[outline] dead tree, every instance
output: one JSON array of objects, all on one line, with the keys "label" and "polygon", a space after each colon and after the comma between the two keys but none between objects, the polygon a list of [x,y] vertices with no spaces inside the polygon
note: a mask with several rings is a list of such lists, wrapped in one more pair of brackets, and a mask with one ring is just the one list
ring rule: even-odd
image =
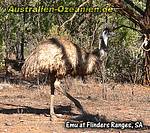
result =
[{"label": "dead tree", "polygon": [[[72,97],[66,90],[66,89],[61,87],[60,85],[61,85],[59,81],[60,80],[64,78],[68,75],[75,76],[79,76],[83,77],[87,75],[92,74],[96,68],[96,67],[100,65],[102,61],[100,57],[100,50],[102,50],[102,47],[99,49],[94,50],[92,53],[88,53],[84,51],[79,47],[68,40],[64,38],[58,38],[60,39],[53,38],[51,38],[46,41],[42,42],[29,56],[25,61],[23,66],[22,69],[22,73],[25,78],[32,79],[36,78],[37,76],[42,77],[46,75],[48,75],[49,83],[51,88],[51,92],[50,113],[50,117],[54,116],[54,104],[53,106],[55,88],[57,87],[62,88],[63,94],[72,101],[74,102],[74,103],[81,112],[82,114],[85,113],[85,112],[79,101]],[[109,31],[107,28],[103,31],[103,35],[108,35]],[[106,39],[105,41],[102,42],[106,42]],[[106,38],[101,38],[104,39]]]}]

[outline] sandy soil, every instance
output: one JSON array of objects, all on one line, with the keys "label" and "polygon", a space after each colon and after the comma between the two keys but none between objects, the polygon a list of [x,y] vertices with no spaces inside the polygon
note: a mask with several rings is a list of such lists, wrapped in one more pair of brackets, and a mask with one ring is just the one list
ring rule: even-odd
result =
[{"label": "sandy soil", "polygon": [[85,109],[89,114],[89,118],[87,115],[87,119],[93,119],[97,118],[100,120],[104,119],[107,121],[117,121],[121,122],[126,121],[141,121],[144,123],[145,127],[141,129],[136,129],[132,130],[128,129],[123,130],[119,129],[93,129],[89,128],[77,129],[69,129],[65,128],[65,122],[72,118],[72,115],[79,114],[79,113],[73,103],[64,96],[62,95],[60,91],[56,90],[55,107],[55,112],[60,114],[64,114],[65,118],[66,119],[58,118],[51,122],[50,119],[47,115],[49,112],[50,95],[50,91],[49,86],[34,86],[30,87],[23,85],[18,85],[2,83],[0,85],[0,133],[69,133],[130,133],[150,133],[150,87],[145,87],[140,85],[118,84],[112,83],[106,84],[107,92],[107,98],[105,101],[102,97],[102,85],[94,82],[89,82],[85,84],[78,81],[73,80],[70,88],[69,93],[79,100]]}]

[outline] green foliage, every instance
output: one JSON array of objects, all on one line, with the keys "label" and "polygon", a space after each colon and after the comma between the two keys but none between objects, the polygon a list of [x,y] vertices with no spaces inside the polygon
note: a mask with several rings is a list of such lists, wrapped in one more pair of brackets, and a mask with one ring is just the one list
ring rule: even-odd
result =
[{"label": "green foliage", "polygon": [[[109,52],[107,66],[107,76],[111,79],[115,80],[116,81],[122,82],[141,83],[142,81],[142,72],[143,56],[141,53],[140,46],[142,42],[139,40],[139,36],[140,36],[138,32],[134,31],[132,29],[122,28],[121,28],[116,31],[116,36],[111,39],[109,47]],[[131,23],[123,17],[121,16],[119,16],[117,23],[119,25],[126,25],[130,27],[132,26],[133,28],[133,24]]]},{"label": "green foliage", "polygon": [[[67,6],[71,6],[75,7],[80,5],[85,1],[81,0],[64,0],[57,1],[40,0],[42,1],[36,0],[29,0],[28,3],[22,2],[14,1],[1,1],[0,6],[0,58],[4,58],[4,54],[5,50],[3,47],[4,45],[6,47],[6,51],[10,52],[11,51],[16,51],[17,47],[22,43],[26,44],[25,45],[25,56],[27,56],[31,51],[38,43],[40,41],[51,36],[66,36],[68,37],[81,47],[85,49],[86,51],[91,52],[93,49],[98,47],[99,40],[99,36],[101,32],[106,26],[113,27],[114,23],[116,26],[125,25],[136,28],[134,24],[124,17],[117,14],[115,12],[110,14],[98,13],[86,13],[88,14],[82,13],[77,13],[73,20],[65,24],[65,27],[61,28],[60,27],[63,23],[72,17],[73,13],[57,13],[59,14],[53,13],[25,13],[27,14],[22,13],[18,14],[14,13],[7,13],[3,10],[10,5],[16,3],[21,6],[27,5],[30,6],[36,6],[40,5],[51,6],[56,6],[62,5]],[[108,78],[117,81],[126,82],[124,81],[131,82],[135,82],[135,80],[140,83],[140,77],[142,76],[141,71],[141,66],[143,58],[140,54],[139,47],[141,42],[138,40],[139,34],[131,29],[125,28],[122,27],[114,32],[116,33],[115,37],[110,38],[108,59],[107,66],[107,74]],[[92,6],[105,7],[107,3],[102,0],[94,0],[90,3],[84,6]],[[142,2],[134,1],[139,7],[143,7]],[[106,25],[106,14],[108,18],[108,22]],[[22,42],[22,34],[24,37],[24,42]]]}]

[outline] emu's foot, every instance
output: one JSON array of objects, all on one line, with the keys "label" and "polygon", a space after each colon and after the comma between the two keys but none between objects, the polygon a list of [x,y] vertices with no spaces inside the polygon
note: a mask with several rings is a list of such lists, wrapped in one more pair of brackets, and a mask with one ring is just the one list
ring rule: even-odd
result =
[{"label": "emu's foot", "polygon": [[57,114],[57,118],[64,119],[69,119],[73,116],[67,115]]},{"label": "emu's foot", "polygon": [[61,121],[61,119],[64,120],[71,118],[71,116],[59,114],[55,114],[49,115],[50,114],[45,114],[45,116],[50,118],[50,121]]},{"label": "emu's foot", "polygon": [[57,117],[56,114],[45,114],[45,116],[50,118],[50,121],[54,121]]},{"label": "emu's foot", "polygon": [[78,110],[81,114],[79,115],[87,115],[89,113],[87,112],[83,109],[78,109]]},{"label": "emu's foot", "polygon": [[58,118],[57,118],[56,114],[52,114],[51,116],[50,114],[50,121],[57,121]]}]

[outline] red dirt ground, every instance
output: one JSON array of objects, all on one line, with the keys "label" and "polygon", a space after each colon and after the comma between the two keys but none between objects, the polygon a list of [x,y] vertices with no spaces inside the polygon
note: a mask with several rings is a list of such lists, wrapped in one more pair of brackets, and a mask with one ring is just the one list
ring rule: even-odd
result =
[{"label": "red dirt ground", "polygon": [[[147,128],[139,130],[133,130],[127,129],[123,130],[119,129],[92,129],[88,128],[82,129],[65,129],[64,124],[67,119],[58,118],[53,121],[50,121],[50,118],[45,115],[49,112],[50,94],[50,90],[48,86],[33,86],[30,88],[26,86],[20,85],[16,85],[1,83],[0,86],[0,133],[150,133],[150,129]],[[78,81],[73,80],[71,85],[70,83],[70,88],[69,93],[79,100],[87,112],[93,115],[98,114],[101,118],[101,116],[105,117],[108,121],[139,121],[137,120],[143,121],[144,125],[150,126],[150,87],[145,87],[140,85],[122,84],[118,84],[112,83],[106,84],[107,92],[107,100],[102,100],[102,85],[91,81],[86,84],[84,84]],[[68,110],[74,113],[78,113],[73,103],[64,96],[56,89],[56,97],[55,104],[56,112],[60,112],[63,110]]]}]

